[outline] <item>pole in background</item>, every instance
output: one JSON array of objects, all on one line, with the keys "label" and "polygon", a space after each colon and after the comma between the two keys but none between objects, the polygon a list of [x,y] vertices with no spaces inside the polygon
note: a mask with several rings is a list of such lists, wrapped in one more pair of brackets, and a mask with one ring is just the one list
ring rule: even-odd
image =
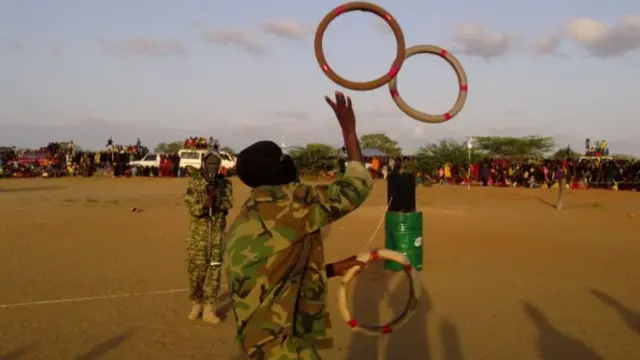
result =
[{"label": "pole in background", "polygon": [[468,190],[470,190],[471,178],[471,169],[472,165],[471,162],[471,157],[473,146],[473,138],[469,137],[466,142],[466,145],[468,153],[468,173],[467,184]]}]

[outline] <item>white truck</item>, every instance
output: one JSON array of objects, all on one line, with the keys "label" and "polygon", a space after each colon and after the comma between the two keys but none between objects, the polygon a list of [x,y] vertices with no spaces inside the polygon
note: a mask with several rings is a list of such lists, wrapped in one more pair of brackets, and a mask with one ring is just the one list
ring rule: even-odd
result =
[{"label": "white truck", "polygon": [[160,167],[162,156],[165,154],[146,154],[142,159],[134,161],[129,162],[130,167]]},{"label": "white truck", "polygon": [[[180,167],[185,169],[189,173],[195,170],[199,170],[201,166],[202,156],[210,150],[202,149],[181,149],[178,153],[180,160]],[[231,172],[235,171],[236,160],[235,156],[223,151],[219,152],[222,161],[221,166]]]}]

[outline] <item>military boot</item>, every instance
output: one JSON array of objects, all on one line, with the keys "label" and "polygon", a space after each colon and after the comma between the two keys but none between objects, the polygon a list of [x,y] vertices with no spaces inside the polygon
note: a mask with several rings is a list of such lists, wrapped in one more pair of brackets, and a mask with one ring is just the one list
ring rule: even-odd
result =
[{"label": "military boot", "polygon": [[210,304],[206,304],[203,309],[202,316],[203,321],[204,321],[210,324],[217,324],[221,322],[221,320],[216,314],[214,308],[214,306]]},{"label": "military boot", "polygon": [[203,309],[203,305],[197,302],[193,302],[191,310],[188,316],[189,321],[190,320],[195,320],[199,318],[202,313]]}]

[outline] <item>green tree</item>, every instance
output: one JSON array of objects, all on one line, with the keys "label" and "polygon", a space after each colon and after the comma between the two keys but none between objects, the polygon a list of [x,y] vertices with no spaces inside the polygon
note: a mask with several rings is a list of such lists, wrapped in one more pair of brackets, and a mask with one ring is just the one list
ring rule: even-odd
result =
[{"label": "green tree", "polygon": [[385,153],[390,156],[395,157],[402,155],[402,150],[399,146],[398,142],[391,139],[385,134],[379,133],[373,134],[365,134],[360,137],[360,144],[362,148],[374,148],[379,150]]},{"label": "green tree", "polygon": [[175,142],[165,143],[159,143],[156,147],[155,146],[154,153],[163,153],[167,154],[176,153],[181,149],[183,148],[184,142],[185,141],[173,141]]},{"label": "green tree", "polygon": [[237,155],[235,151],[231,148],[227,146],[220,148],[221,153],[222,152],[225,152],[231,155]]},{"label": "green tree", "polygon": [[[451,139],[446,139],[436,143],[432,143],[420,148],[415,155],[417,162],[417,168],[421,171],[427,173],[432,173],[445,164],[461,165],[465,164],[469,164],[469,152],[465,144]],[[471,154],[471,163],[478,162],[483,155],[472,149]]]},{"label": "green tree", "polygon": [[302,147],[290,148],[289,154],[296,163],[301,175],[309,175],[316,176],[323,172],[333,170],[336,166],[336,149],[329,145],[317,143],[312,143]]},{"label": "green tree", "polygon": [[476,149],[481,151],[492,157],[511,157],[515,158],[534,157],[541,157],[550,153],[554,147],[554,141],[552,137],[529,136],[523,137],[495,137],[478,137],[474,139],[475,141],[474,145]]},{"label": "green tree", "polygon": [[578,158],[582,156],[582,154],[578,153],[567,147],[568,148],[563,148],[559,149],[553,154],[553,158],[558,159],[562,159],[567,158],[574,159]]},{"label": "green tree", "polygon": [[622,160],[633,161],[638,160],[638,157],[634,156],[635,155],[621,154],[611,154],[613,155],[609,155],[614,159],[618,160]]}]

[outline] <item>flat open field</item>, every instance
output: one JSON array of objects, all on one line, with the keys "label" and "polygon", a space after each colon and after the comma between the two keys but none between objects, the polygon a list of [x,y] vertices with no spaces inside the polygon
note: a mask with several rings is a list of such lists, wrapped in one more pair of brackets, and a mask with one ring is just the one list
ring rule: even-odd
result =
[{"label": "flat open field", "polygon": [[[384,339],[354,336],[339,316],[335,300],[339,279],[330,280],[333,349],[323,350],[324,359],[499,360],[640,360],[640,193],[589,190],[568,192],[564,212],[557,212],[548,205],[557,198],[554,190],[448,187],[419,188],[419,204],[425,215],[425,267],[421,274],[423,292],[419,308],[407,325]],[[180,197],[187,181],[179,179],[40,179],[0,181],[0,359],[116,359],[121,360],[238,359],[231,318],[212,328],[186,319],[190,306],[187,298],[185,257],[187,216]],[[361,251],[368,242],[385,211],[386,183],[377,181],[374,193],[364,206],[326,231],[326,260],[338,260]],[[389,275],[371,265],[354,284],[353,297],[357,316],[363,321],[382,322],[401,310],[407,286],[402,274]],[[236,207],[244,200],[249,191],[234,179]],[[381,230],[369,246],[381,247],[385,236]]]}]

